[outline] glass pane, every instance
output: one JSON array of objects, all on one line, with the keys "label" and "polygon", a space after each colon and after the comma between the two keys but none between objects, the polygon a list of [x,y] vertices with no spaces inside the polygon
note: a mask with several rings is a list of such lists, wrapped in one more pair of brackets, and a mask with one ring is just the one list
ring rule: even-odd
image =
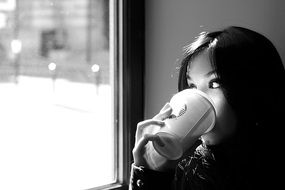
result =
[{"label": "glass pane", "polygon": [[0,132],[0,189],[58,190],[77,190],[91,188],[113,182],[115,177],[114,170],[114,99],[113,68],[109,44],[110,33],[109,28],[110,12],[108,0],[1,0],[0,5],[0,112],[1,117]]}]

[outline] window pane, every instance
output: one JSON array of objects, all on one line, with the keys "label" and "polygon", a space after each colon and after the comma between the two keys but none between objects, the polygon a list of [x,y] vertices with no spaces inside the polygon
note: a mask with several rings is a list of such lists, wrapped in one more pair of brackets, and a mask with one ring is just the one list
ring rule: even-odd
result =
[{"label": "window pane", "polygon": [[110,12],[108,0],[8,0],[0,2],[0,113],[1,117],[0,132],[0,189],[58,190],[77,190],[91,188],[110,183],[115,180],[114,165],[115,161],[114,154],[114,102],[113,65],[109,42],[110,33],[109,28]]}]

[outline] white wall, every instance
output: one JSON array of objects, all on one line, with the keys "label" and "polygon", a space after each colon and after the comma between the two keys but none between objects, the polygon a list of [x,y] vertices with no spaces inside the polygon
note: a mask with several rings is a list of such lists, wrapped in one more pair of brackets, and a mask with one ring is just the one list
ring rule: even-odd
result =
[{"label": "white wall", "polygon": [[204,31],[220,29],[229,25],[236,25],[246,27],[252,29],[265,35],[274,43],[282,57],[283,63],[285,62],[285,20],[285,0],[146,0],[146,46],[145,103],[145,117],[150,118],[159,111],[166,101],[168,101],[177,90],[177,81],[178,73],[174,70],[182,56],[183,50],[183,46],[193,41],[200,32]]}]

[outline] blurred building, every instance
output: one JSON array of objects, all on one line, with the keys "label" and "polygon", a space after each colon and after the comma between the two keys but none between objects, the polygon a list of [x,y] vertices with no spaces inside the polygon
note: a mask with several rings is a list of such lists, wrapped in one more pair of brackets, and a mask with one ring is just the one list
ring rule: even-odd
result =
[{"label": "blurred building", "polygon": [[[42,77],[52,77],[65,79],[78,82],[105,83],[109,82],[109,0],[5,0],[2,4],[6,3],[7,7],[0,5],[0,82],[7,82],[20,75]],[[52,62],[56,66],[52,70],[48,67]],[[97,69],[96,72],[92,68],[95,64]]]}]

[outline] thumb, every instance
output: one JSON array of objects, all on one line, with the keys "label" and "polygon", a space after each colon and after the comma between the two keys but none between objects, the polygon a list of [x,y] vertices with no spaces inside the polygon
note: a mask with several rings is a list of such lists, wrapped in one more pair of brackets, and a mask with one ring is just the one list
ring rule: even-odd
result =
[{"label": "thumb", "polygon": [[162,112],[169,108],[170,107],[171,107],[168,101],[162,108],[160,111],[161,112]]},{"label": "thumb", "polygon": [[161,110],[153,119],[162,120],[164,120],[170,116],[172,112],[172,109],[170,105],[169,104],[168,102]]}]

